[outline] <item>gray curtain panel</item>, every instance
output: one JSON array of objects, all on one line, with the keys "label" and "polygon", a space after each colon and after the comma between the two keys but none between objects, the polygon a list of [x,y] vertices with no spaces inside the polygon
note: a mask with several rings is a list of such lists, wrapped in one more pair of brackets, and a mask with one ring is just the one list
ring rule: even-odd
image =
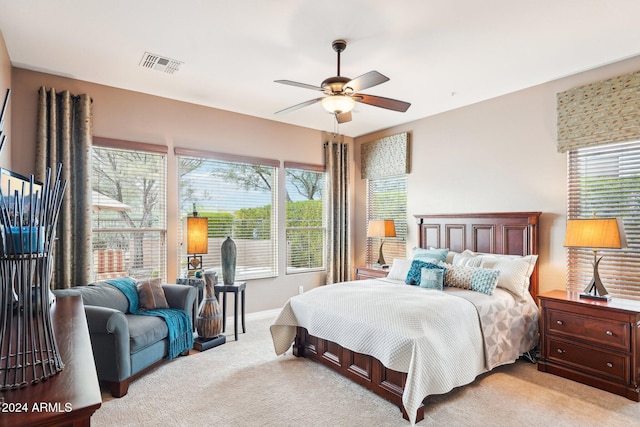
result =
[{"label": "gray curtain panel", "polygon": [[342,136],[326,134],[322,136],[325,141],[324,145],[325,163],[328,184],[327,211],[327,270],[326,283],[330,284],[350,280],[350,204],[348,144],[344,144]]},{"label": "gray curtain panel", "polygon": [[91,283],[92,276],[91,214],[92,216],[90,177],[91,166],[92,120],[91,98],[86,94],[75,96],[66,90],[57,94],[55,89],[42,87],[39,91],[38,121],[35,177],[42,182],[48,167],[55,173],[58,164],[62,164],[62,179],[67,181],[67,188],[61,208],[54,251],[55,259],[52,283],[52,288],[60,289]]}]

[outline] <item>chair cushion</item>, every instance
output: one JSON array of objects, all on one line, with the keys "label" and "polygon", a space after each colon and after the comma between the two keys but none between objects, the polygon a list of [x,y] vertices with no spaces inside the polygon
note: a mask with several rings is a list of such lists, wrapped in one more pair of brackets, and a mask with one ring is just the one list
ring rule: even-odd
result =
[{"label": "chair cushion", "polygon": [[129,325],[130,343],[130,353],[133,354],[163,339],[167,338],[168,334],[168,329],[165,321],[161,317],[140,315],[127,314],[126,317]]}]

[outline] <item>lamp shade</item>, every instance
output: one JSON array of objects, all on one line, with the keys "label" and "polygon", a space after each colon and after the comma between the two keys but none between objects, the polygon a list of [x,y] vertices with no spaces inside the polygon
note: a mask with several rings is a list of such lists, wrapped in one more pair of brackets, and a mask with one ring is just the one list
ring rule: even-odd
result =
[{"label": "lamp shade", "polygon": [[193,216],[195,217],[187,217],[187,253],[192,254],[203,254],[208,253],[208,218]]},{"label": "lamp shade", "polygon": [[344,95],[334,95],[323,98],[321,102],[323,107],[326,110],[331,113],[345,113],[349,112],[353,109],[355,105],[355,101],[352,97]]},{"label": "lamp shade", "polygon": [[384,219],[382,220],[371,220],[368,225],[367,237],[396,237],[396,232],[395,227],[394,220],[390,219]]},{"label": "lamp shade", "polygon": [[568,219],[564,247],[571,247],[602,248],[618,249],[626,247],[627,243],[622,220],[615,218],[592,218],[588,219]]}]

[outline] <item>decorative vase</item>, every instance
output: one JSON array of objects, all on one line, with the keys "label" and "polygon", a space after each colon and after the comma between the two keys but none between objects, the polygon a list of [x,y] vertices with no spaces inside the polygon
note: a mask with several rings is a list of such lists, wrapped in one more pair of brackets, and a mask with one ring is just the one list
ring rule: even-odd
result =
[{"label": "decorative vase", "polygon": [[221,250],[221,259],[222,269],[223,283],[226,285],[233,285],[235,281],[236,257],[236,246],[234,241],[230,237],[226,237],[228,238],[222,243]]},{"label": "decorative vase", "polygon": [[196,319],[196,329],[199,337],[206,340],[215,338],[222,332],[222,325],[223,315],[215,295],[215,291],[214,287],[217,282],[217,275],[215,273],[206,273],[204,276],[205,281],[204,298],[200,304],[198,313]]}]

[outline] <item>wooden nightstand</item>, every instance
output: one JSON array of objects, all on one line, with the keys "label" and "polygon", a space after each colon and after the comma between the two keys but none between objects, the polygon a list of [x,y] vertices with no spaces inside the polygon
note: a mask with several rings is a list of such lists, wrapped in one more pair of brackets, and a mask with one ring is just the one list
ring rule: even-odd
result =
[{"label": "wooden nightstand", "polygon": [[541,305],[540,330],[541,356],[537,370],[554,374],[623,396],[635,401],[640,401],[640,302],[615,298],[608,302],[580,299],[578,293],[562,291],[551,291],[538,296]]},{"label": "wooden nightstand", "polygon": [[371,266],[358,266],[354,267],[355,280],[359,280],[375,278],[382,278],[387,277],[390,268],[384,268],[376,267],[369,265]]}]

